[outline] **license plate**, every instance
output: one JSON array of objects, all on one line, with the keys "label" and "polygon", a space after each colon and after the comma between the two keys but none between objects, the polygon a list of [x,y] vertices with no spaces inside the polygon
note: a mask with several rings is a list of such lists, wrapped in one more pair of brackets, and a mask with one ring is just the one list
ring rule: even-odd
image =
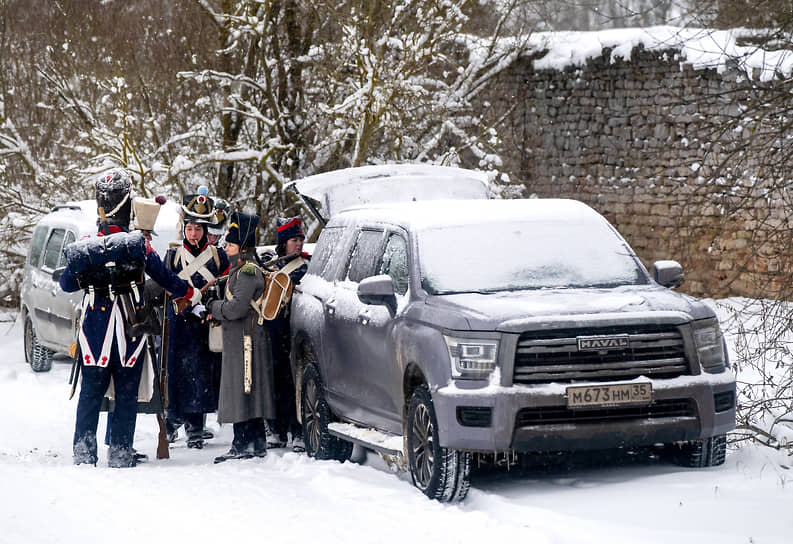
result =
[{"label": "license plate", "polygon": [[566,388],[568,408],[584,408],[644,404],[650,404],[652,400],[652,385],[648,383],[634,383],[630,384],[624,384],[593,386],[572,386]]}]

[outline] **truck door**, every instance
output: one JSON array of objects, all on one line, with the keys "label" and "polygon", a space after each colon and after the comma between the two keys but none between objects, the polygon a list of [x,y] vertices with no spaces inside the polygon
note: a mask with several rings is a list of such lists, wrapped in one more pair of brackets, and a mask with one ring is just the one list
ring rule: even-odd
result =
[{"label": "truck door", "polygon": [[334,385],[335,393],[344,398],[342,403],[347,406],[345,417],[382,429],[397,433],[401,432],[401,370],[397,365],[392,337],[395,318],[385,306],[364,304],[357,297],[357,284],[365,278],[384,273],[384,266],[389,267],[392,260],[393,249],[403,238],[384,230],[361,230],[350,259],[344,281],[339,284],[335,315],[333,321],[333,335],[336,339],[335,360],[336,381]]}]

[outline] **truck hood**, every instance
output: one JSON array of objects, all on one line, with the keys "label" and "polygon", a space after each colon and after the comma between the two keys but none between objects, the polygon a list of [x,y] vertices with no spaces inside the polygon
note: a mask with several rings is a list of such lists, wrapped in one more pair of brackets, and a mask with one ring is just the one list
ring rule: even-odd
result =
[{"label": "truck hood", "polygon": [[551,328],[603,326],[641,322],[680,324],[699,319],[714,317],[714,312],[698,299],[655,285],[601,289],[557,289],[502,292],[489,294],[470,293],[430,296],[424,302],[438,312],[431,313],[441,316],[442,326],[458,327],[464,319],[470,329],[480,331],[520,332],[540,328]]}]

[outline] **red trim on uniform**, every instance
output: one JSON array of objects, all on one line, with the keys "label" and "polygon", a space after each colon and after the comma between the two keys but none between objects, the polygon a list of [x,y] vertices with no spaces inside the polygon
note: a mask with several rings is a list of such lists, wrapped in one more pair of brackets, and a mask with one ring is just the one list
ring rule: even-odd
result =
[{"label": "red trim on uniform", "polygon": [[299,226],[301,222],[299,218],[293,218],[291,221],[281,226],[277,227],[277,231],[280,232],[282,231],[290,228],[296,224]]},{"label": "red trim on uniform", "polygon": [[[119,233],[120,232],[124,232],[123,228],[117,225],[113,225],[111,224],[106,227],[109,232],[109,234]],[[103,236],[105,231],[101,231],[97,233],[97,236]]]}]

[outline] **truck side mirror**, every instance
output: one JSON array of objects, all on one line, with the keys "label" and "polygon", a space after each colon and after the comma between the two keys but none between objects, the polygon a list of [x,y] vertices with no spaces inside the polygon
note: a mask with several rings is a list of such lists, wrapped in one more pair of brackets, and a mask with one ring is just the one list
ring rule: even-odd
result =
[{"label": "truck side mirror", "polygon": [[60,278],[64,271],[66,267],[59,267],[61,268],[56,268],[52,273],[51,275],[52,279],[55,283],[59,283]]},{"label": "truck side mirror", "polygon": [[671,260],[663,260],[661,261],[656,261],[653,265],[653,277],[656,282],[665,287],[672,288],[677,288],[683,283],[684,275],[682,267],[678,262]]},{"label": "truck side mirror", "polygon": [[362,280],[359,284],[357,292],[359,300],[365,304],[380,305],[385,305],[389,310],[391,315],[395,315],[397,306],[395,293],[392,278],[388,275],[377,275]]}]

